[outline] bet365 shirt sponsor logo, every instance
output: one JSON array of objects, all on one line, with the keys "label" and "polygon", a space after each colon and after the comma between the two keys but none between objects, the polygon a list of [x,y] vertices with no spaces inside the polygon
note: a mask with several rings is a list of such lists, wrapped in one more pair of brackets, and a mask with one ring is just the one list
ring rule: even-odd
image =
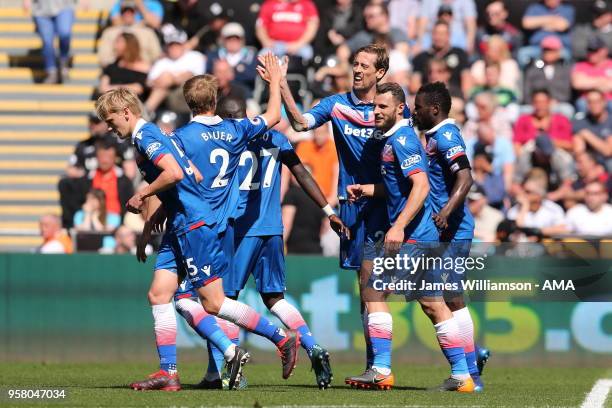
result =
[{"label": "bet365 shirt sponsor logo", "polygon": [[364,138],[369,139],[369,138],[382,139],[384,135],[382,131],[371,128],[354,128],[345,123],[343,131],[345,135],[360,137]]}]

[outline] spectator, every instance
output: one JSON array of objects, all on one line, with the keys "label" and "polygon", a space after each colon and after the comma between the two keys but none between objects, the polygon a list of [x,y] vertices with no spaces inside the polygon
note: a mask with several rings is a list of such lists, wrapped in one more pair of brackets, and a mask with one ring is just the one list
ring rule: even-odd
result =
[{"label": "spectator", "polygon": [[313,49],[311,45],[319,27],[319,18],[317,8],[311,0],[264,0],[256,24],[256,35],[263,48],[262,53],[271,50],[277,55],[287,55],[300,58],[306,62],[313,57]]},{"label": "spectator", "polygon": [[422,0],[390,0],[388,3],[388,7],[390,18],[391,27],[402,30],[407,36],[411,44],[415,44],[418,33],[418,26],[417,22],[421,12],[421,6]]},{"label": "spectator", "polygon": [[433,43],[433,34],[430,36],[437,21],[443,13],[453,17],[449,24],[450,38],[450,45],[461,49],[471,55],[474,51],[477,27],[476,22],[477,14],[474,0],[427,0],[422,3],[419,21],[419,38],[421,49],[427,49],[431,47]]},{"label": "spectator", "polygon": [[488,202],[493,206],[497,208],[501,208],[505,205],[503,202],[506,196],[506,187],[504,184],[503,174],[499,173],[495,173],[493,167],[493,156],[484,148],[480,147],[474,154],[472,168],[473,166],[472,172],[475,185],[483,191]]},{"label": "spectator", "polygon": [[473,85],[480,86],[485,86],[487,81],[486,72],[486,64],[498,64],[500,70],[499,81],[499,85],[504,88],[512,90],[516,95],[520,91],[519,86],[521,82],[521,72],[517,63],[511,56],[508,45],[502,36],[491,36],[488,41],[484,58],[475,61],[470,70],[473,81]]},{"label": "spectator", "polygon": [[207,72],[212,72],[215,61],[222,59],[226,60],[232,67],[235,73],[235,80],[250,90],[254,88],[255,80],[257,74],[256,69],[258,63],[257,58],[257,49],[245,46],[245,32],[242,26],[238,23],[231,22],[225,25],[221,31],[221,44],[219,48],[207,54]]},{"label": "spectator", "polygon": [[608,110],[612,111],[612,58],[609,58],[609,51],[604,41],[598,37],[593,37],[588,41],[587,48],[587,60],[585,61],[576,63],[572,71],[571,78],[571,82],[574,89],[581,93],[581,97],[576,104],[577,109],[581,112],[586,112],[586,105],[584,97],[588,91],[598,89],[604,92],[608,106]]},{"label": "spectator", "polygon": [[390,21],[388,10],[384,4],[370,3],[367,4],[363,11],[363,15],[365,23],[365,29],[358,32],[342,45],[338,47],[337,54],[338,58],[341,62],[345,62],[349,60],[352,53],[362,47],[372,43],[389,43],[389,50],[397,50],[407,58],[409,51],[408,37],[402,30],[392,27]]},{"label": "spectator", "polygon": [[74,218],[74,227],[77,231],[90,232],[108,232],[113,230],[121,224],[121,217],[119,213],[108,213],[106,206],[106,196],[104,190],[93,188],[87,193],[85,202],[80,210],[75,213]]},{"label": "spectator", "polygon": [[479,117],[477,121],[468,121],[464,129],[467,156],[473,159],[475,153],[480,150],[485,151],[492,156],[493,173],[503,175],[505,185],[508,189],[511,185],[513,174],[513,170],[515,158],[511,140],[512,130],[509,122],[505,120],[497,114],[495,118],[496,106],[495,99],[492,94],[484,93],[478,96],[476,100],[476,106],[479,113]]},{"label": "spectator", "polygon": [[336,0],[333,10],[322,14],[321,17],[321,25],[315,40],[315,49],[323,58],[334,54],[336,49],[360,30],[363,24],[362,9],[352,0]]},{"label": "spectator", "polygon": [[40,234],[43,240],[42,245],[38,248],[36,252],[44,254],[69,254],[73,252],[73,247],[70,237],[62,230],[60,218],[56,215],[50,214],[42,216],[39,221]]},{"label": "spectator", "polygon": [[455,120],[456,124],[459,128],[462,128],[466,122],[466,115],[465,111],[466,105],[464,100],[460,97],[451,97],[451,108],[449,114],[449,118]]},{"label": "spectator", "polygon": [[138,40],[140,46],[141,58],[146,62],[151,64],[157,60],[161,54],[161,48],[158,36],[152,29],[136,22],[135,4],[127,2],[122,5],[120,11],[120,23],[116,25],[110,26],[104,29],[98,44],[98,57],[100,64],[104,67],[116,61],[115,46],[117,37],[124,32],[128,32],[134,34]]},{"label": "spectator", "polygon": [[503,121],[509,121],[514,122],[518,117],[519,113],[519,109],[516,92],[511,89],[506,88],[500,85],[500,73],[501,71],[499,63],[485,63],[485,81],[484,85],[473,88],[468,109],[470,112],[469,116],[474,117],[478,114],[474,112],[475,106],[475,101],[478,96],[483,93],[489,93],[493,95],[497,108],[495,112],[500,112],[500,120],[503,116]]},{"label": "spectator", "polygon": [[320,98],[339,93],[346,92],[350,92],[352,85],[352,71],[347,63],[339,63],[334,59],[329,59],[328,64],[321,67],[316,71],[311,89],[315,98]]},{"label": "spectator", "polygon": [[322,250],[320,242],[321,225],[325,216],[321,209],[306,194],[296,183],[293,177],[289,189],[284,197],[281,208],[283,224],[283,236],[288,253],[303,254],[321,254]]},{"label": "spectator", "polygon": [[96,142],[96,152],[97,168],[89,172],[86,176],[76,179],[62,178],[59,183],[60,203],[62,210],[62,221],[64,228],[72,228],[74,215],[81,207],[85,200],[87,192],[94,188],[104,190],[106,197],[106,207],[107,213],[121,214],[122,217],[125,212],[125,204],[133,194],[133,188],[131,180],[126,177],[122,169],[116,166],[117,153],[116,144],[111,140],[106,138]]},{"label": "spectator", "polygon": [[110,18],[113,26],[117,26],[122,25],[122,20],[121,13],[123,8],[132,8],[135,12],[135,22],[142,22],[147,26],[155,30],[159,29],[164,15],[163,5],[157,0],[118,0],[113,6],[110,11]]},{"label": "spectator", "polygon": [[536,58],[540,53],[539,45],[544,38],[549,35],[557,36],[562,42],[564,49],[565,59],[569,59],[569,51],[571,47],[570,36],[570,29],[574,23],[575,11],[573,5],[562,4],[562,0],[542,0],[541,2],[532,4],[528,6],[522,19],[522,25],[524,29],[532,32],[528,41],[529,45],[520,49],[517,56],[519,64],[524,67],[528,65],[531,60]]},{"label": "spectator", "polygon": [[223,11],[219,11],[216,15],[212,13],[211,9],[217,11],[217,7],[213,7],[210,2],[195,0],[177,0],[179,1],[164,2],[165,9],[162,25],[169,24],[186,32],[188,39],[184,46],[189,50],[197,50],[203,53],[207,52],[207,47],[215,43],[216,35],[227,21],[227,17]]},{"label": "spectator", "polygon": [[128,178],[135,179],[137,172],[137,167],[134,158],[134,150],[128,143],[120,140],[113,134],[108,131],[108,125],[99,119],[95,113],[89,114],[89,138],[78,143],[75,147],[74,153],[70,156],[66,174],[70,178],[79,178],[85,176],[85,174],[96,169],[98,165],[96,154],[96,146],[98,143],[109,144],[114,144],[118,154],[118,160],[117,164],[121,166]]},{"label": "spectator", "polygon": [[612,237],[612,205],[608,204],[608,200],[609,196],[606,187],[600,182],[591,182],[585,188],[585,196],[584,200],[585,204],[578,204],[569,210],[566,217],[566,223],[567,231],[574,234],[601,237]]},{"label": "spectator", "polygon": [[489,92],[480,92],[474,98],[474,105],[476,112],[473,119],[471,117],[463,128],[462,134],[465,140],[474,140],[477,136],[478,126],[481,124],[489,124],[497,138],[504,138],[511,142],[513,133],[511,125],[505,114],[498,106],[497,99],[493,93]]},{"label": "spectator", "polygon": [[156,122],[156,124],[160,129],[163,134],[169,135],[176,129],[178,116],[175,112],[169,111],[164,111],[160,113],[159,117]]},{"label": "spectator", "polygon": [[451,97],[460,98],[463,96],[461,88],[457,86],[451,82],[452,74],[451,70],[447,64],[446,60],[439,58],[434,58],[429,60],[429,65],[427,71],[428,82],[441,82],[445,84],[449,91]]},{"label": "spectator", "polygon": [[487,53],[487,44],[491,36],[501,36],[508,45],[513,56],[516,57],[516,53],[523,43],[523,37],[521,32],[507,21],[508,13],[503,0],[494,0],[487,5],[485,11],[485,24],[477,30],[476,38],[477,50],[482,57]]},{"label": "spectator", "polygon": [[296,152],[302,162],[312,174],[315,180],[329,203],[334,207],[337,202],[337,186],[339,169],[335,145],[332,138],[329,124],[325,124],[313,130],[313,138],[310,140],[305,140],[299,143],[296,148]]},{"label": "spectator", "polygon": [[549,93],[553,101],[557,103],[567,103],[571,102],[572,93],[571,86],[571,68],[569,64],[565,63],[561,57],[562,44],[558,37],[554,36],[546,36],[541,42],[541,47],[542,51],[541,58],[530,65],[525,72],[524,90],[523,94],[525,99],[529,98],[535,90],[546,89]]},{"label": "spectator", "polygon": [[217,78],[218,84],[218,90],[217,95],[218,101],[226,97],[243,100],[247,98],[249,90],[239,83],[234,81],[234,71],[231,65],[225,59],[219,59],[214,62],[212,74]]},{"label": "spectator", "polygon": [[[113,251],[114,254],[128,254],[135,255],[137,248],[136,244],[137,238],[136,232],[125,226],[120,226],[115,232],[114,236],[115,244]],[[150,256],[153,252],[153,248],[147,244],[145,248],[145,254]]]},{"label": "spectator", "polygon": [[606,171],[604,167],[595,160],[594,156],[587,152],[576,153],[576,169],[577,179],[568,185],[564,185],[564,188],[558,190],[558,196],[553,198],[557,201],[562,201],[565,208],[571,208],[579,202],[585,201],[585,188],[587,184],[594,182],[599,182],[604,184],[607,188],[608,192],[612,191],[612,177],[610,177],[610,173]]},{"label": "spectator", "polygon": [[518,203],[508,211],[507,218],[516,221],[516,225],[520,228],[530,228],[539,229],[541,234],[545,236],[550,236],[565,233],[565,215],[563,209],[557,204],[545,198],[546,190],[542,184],[528,178],[523,185],[523,193],[517,196]]},{"label": "spectator", "polygon": [[513,194],[520,194],[520,184],[531,174],[534,169],[541,169],[543,174],[546,178],[546,184],[550,186],[550,190],[555,190],[548,194],[550,199],[558,202],[560,192],[574,181],[575,177],[574,163],[571,155],[566,151],[555,146],[547,135],[538,135],[536,139],[525,144],[518,156],[515,166],[514,182],[515,184],[512,189]]},{"label": "spectator", "polygon": [[115,62],[105,67],[103,71],[98,89],[100,93],[119,88],[126,88],[132,91],[142,99],[146,99],[147,93],[146,84],[147,74],[150,69],[150,64],[142,59],[138,39],[133,33],[125,32],[116,37],[114,49],[117,57]]},{"label": "spectator", "polygon": [[[34,1],[32,5],[32,0],[23,0],[23,6],[26,12],[31,12],[36,26],[36,30],[42,42],[42,50],[43,62],[46,76],[43,82],[48,84],[59,83],[62,81],[67,81],[69,76],[69,57],[71,38],[72,25],[74,21],[74,14],[77,1],[73,0]],[[61,73],[61,78],[58,72],[58,63],[54,46],[54,41],[56,34],[59,40],[59,69]]]},{"label": "spectator", "polygon": [[471,81],[468,62],[468,57],[465,51],[459,48],[452,47],[450,43],[450,35],[448,23],[439,22],[434,25],[432,33],[432,44],[431,48],[422,52],[415,57],[413,61],[413,74],[411,79],[410,94],[416,94],[421,85],[430,82],[427,73],[429,65],[429,61],[434,58],[440,58],[445,60],[447,65],[451,72],[450,84],[459,89],[460,89],[465,96],[471,88]]},{"label": "spectator", "polygon": [[[148,75],[148,85],[151,89],[151,93],[145,103],[145,107],[150,113],[154,113],[160,105],[172,91],[175,97],[171,103],[173,105],[172,110],[183,112],[188,111],[186,104],[182,95],[182,91],[181,87],[186,80],[194,76],[203,74],[205,70],[205,58],[200,52],[188,50],[185,46],[187,39],[186,33],[170,25],[166,25],[163,30],[166,52],[166,56],[154,63]],[[178,102],[174,101],[176,98]]]},{"label": "spectator", "polygon": [[482,189],[474,185],[467,196],[468,207],[474,218],[474,240],[482,242],[495,242],[497,227],[504,219],[502,212],[488,205],[487,199]]},{"label": "spectator", "polygon": [[560,114],[551,112],[551,100],[549,92],[544,89],[534,91],[532,98],[533,113],[520,116],[515,125],[513,139],[516,150],[520,153],[522,146],[528,142],[535,139],[538,135],[547,135],[556,146],[566,150],[571,151],[573,147],[571,122],[564,116]]},{"label": "spectator", "polygon": [[603,39],[606,44],[608,49],[612,49],[612,2],[604,0],[595,0],[592,7],[593,16],[588,23],[579,25],[574,28],[572,32],[572,55],[575,60],[583,60],[587,58],[587,53],[586,53],[588,41],[592,37],[597,36]]},{"label": "spectator", "polygon": [[574,140],[574,149],[577,154],[585,150],[595,155],[597,161],[605,165],[606,170],[612,173],[612,113],[606,109],[606,101],[603,92],[599,90],[592,90],[586,94],[585,98],[587,107],[587,111],[583,118],[575,119],[573,124]]}]

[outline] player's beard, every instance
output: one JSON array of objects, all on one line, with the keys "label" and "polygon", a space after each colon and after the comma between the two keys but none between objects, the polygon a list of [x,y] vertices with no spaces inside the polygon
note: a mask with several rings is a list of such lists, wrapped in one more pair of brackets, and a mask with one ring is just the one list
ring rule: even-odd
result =
[{"label": "player's beard", "polygon": [[376,128],[379,130],[386,132],[394,126],[395,122],[395,117],[393,116],[383,116],[384,122],[379,126],[377,123]]}]

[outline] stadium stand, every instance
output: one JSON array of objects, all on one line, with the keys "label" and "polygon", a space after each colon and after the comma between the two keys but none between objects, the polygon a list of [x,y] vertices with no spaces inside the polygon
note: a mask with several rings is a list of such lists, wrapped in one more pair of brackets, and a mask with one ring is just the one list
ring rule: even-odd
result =
[{"label": "stadium stand", "polygon": [[100,73],[95,47],[96,35],[102,20],[106,18],[106,12],[97,10],[77,11],[71,45],[72,61],[69,81],[63,84],[49,85],[40,83],[44,76],[40,53],[41,41],[37,35],[31,17],[20,8],[0,8],[0,251],[25,251],[41,244],[38,229],[38,220],[42,214],[50,213],[59,214],[57,183],[76,142],[87,138],[87,113],[91,111],[93,104],[90,98]]}]

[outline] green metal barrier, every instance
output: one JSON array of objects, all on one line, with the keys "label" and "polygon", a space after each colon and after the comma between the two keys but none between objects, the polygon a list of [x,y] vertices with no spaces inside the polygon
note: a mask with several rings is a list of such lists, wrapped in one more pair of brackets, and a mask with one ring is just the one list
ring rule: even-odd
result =
[{"label": "green metal barrier", "polygon": [[[146,296],[152,272],[153,259],[143,265],[130,256],[111,256],[79,254],[66,256],[58,255],[0,254],[0,355],[3,361],[133,360],[152,357],[154,350],[151,315]],[[603,365],[612,363],[612,303],[548,302],[533,302],[528,295],[522,294],[503,301],[471,303],[478,342],[487,346],[503,361],[533,361],[568,362]],[[331,350],[355,361],[361,361],[364,347],[354,271],[340,271],[336,259],[304,256],[287,256],[287,298],[300,308],[318,340]],[[394,318],[393,345],[398,357],[405,356],[408,360],[429,361],[439,358],[439,352],[430,323],[415,303],[391,302]],[[516,271],[531,271],[536,260],[497,258],[498,265],[507,265],[508,275],[516,276]],[[178,345],[182,348],[200,347],[200,341],[179,317]],[[250,286],[241,294],[242,298],[261,312],[267,313],[256,292]],[[268,342],[250,334],[245,338],[250,349],[272,350]]]}]

